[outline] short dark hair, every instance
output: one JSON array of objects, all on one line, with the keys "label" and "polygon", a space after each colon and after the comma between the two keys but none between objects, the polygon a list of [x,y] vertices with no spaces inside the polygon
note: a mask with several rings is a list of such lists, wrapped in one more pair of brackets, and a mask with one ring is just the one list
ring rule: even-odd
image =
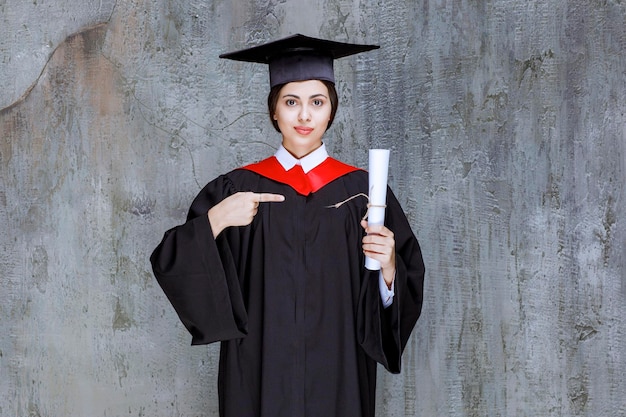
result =
[{"label": "short dark hair", "polygon": [[[280,84],[272,87],[268,96],[268,104],[269,116],[273,126],[278,133],[280,131],[278,123],[273,117],[275,113],[279,97],[279,92],[285,84]],[[334,83],[324,80],[319,80],[327,87],[331,104],[331,112],[329,121],[326,129],[330,128],[335,117],[338,105],[338,95]]]}]

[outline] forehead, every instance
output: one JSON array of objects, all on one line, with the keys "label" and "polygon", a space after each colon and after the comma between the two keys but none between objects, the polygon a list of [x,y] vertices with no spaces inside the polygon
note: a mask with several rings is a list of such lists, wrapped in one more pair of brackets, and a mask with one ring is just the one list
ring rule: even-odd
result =
[{"label": "forehead", "polygon": [[301,97],[307,97],[321,94],[328,97],[328,89],[322,81],[318,80],[307,80],[303,81],[290,82],[286,84],[281,88],[280,93],[281,96],[286,94],[295,95]]}]

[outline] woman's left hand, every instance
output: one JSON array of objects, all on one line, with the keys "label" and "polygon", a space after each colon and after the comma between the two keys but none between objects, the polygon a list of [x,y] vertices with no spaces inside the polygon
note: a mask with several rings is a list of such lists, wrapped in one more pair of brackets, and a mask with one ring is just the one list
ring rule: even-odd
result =
[{"label": "woman's left hand", "polygon": [[383,225],[369,226],[367,220],[362,220],[361,225],[364,229],[366,233],[362,241],[364,254],[368,257],[380,262],[384,280],[390,289],[395,276],[396,269],[395,252],[395,240],[393,232]]}]

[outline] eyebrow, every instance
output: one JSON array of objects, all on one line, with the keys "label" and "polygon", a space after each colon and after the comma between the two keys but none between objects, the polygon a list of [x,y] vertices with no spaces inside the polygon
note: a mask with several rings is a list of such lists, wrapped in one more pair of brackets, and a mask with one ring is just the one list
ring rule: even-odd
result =
[{"label": "eyebrow", "polygon": [[[309,99],[320,97],[328,98],[327,96],[321,93],[320,93],[309,96]],[[301,98],[297,95],[288,93],[288,94],[283,95],[282,98],[291,97],[299,99]]]}]

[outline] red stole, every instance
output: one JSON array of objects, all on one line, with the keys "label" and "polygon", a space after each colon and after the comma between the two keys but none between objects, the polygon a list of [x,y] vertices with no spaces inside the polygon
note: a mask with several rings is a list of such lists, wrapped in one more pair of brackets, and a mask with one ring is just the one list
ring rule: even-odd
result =
[{"label": "red stole", "polygon": [[310,171],[305,174],[300,165],[296,165],[287,172],[274,155],[260,162],[248,165],[241,168],[251,171],[270,179],[290,186],[300,194],[305,196],[320,189],[336,179],[344,175],[360,169],[341,162],[332,158],[328,157],[321,163]]}]

